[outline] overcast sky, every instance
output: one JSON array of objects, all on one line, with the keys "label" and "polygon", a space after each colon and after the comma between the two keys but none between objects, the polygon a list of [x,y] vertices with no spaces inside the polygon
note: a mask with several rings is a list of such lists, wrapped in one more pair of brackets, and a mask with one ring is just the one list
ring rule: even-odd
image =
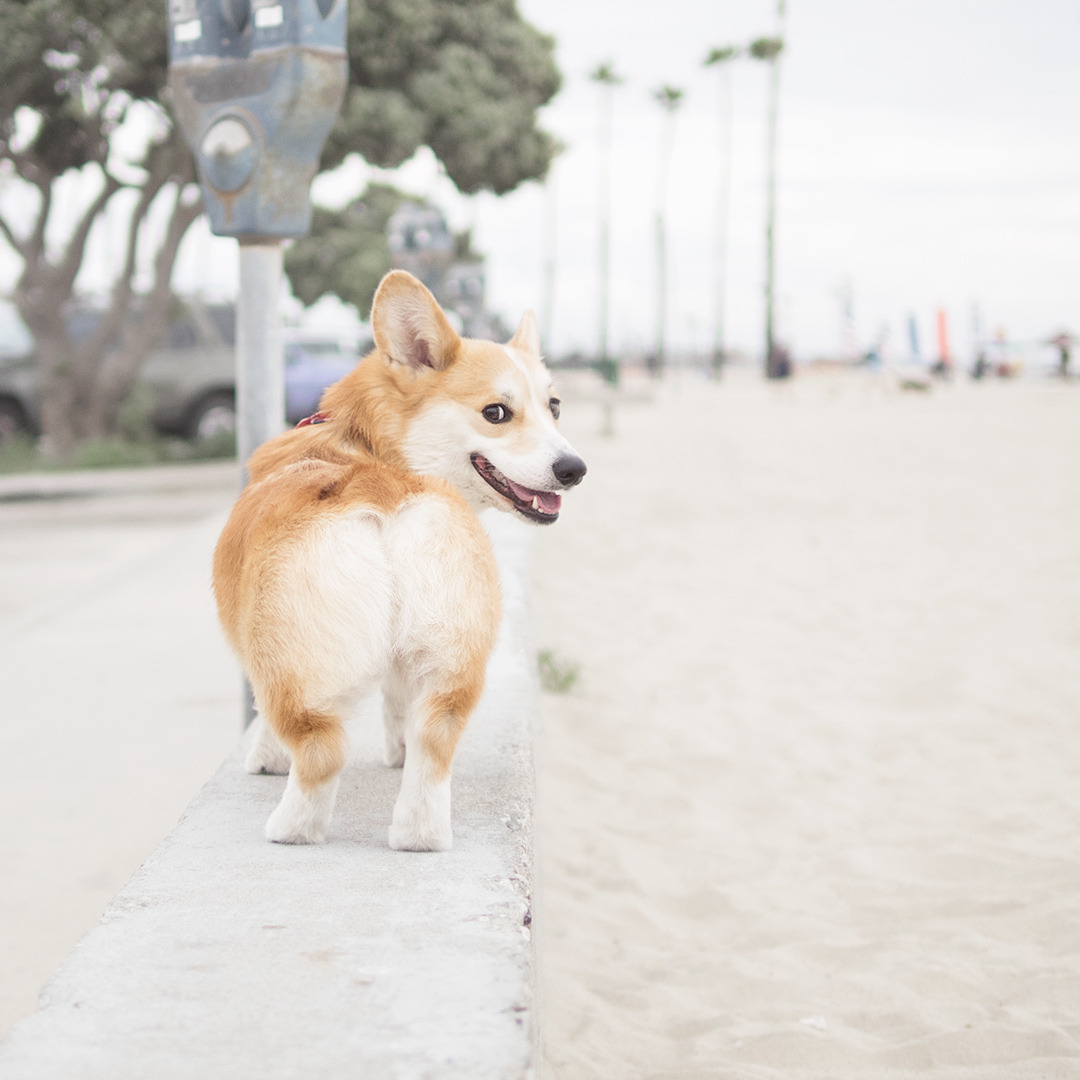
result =
[{"label": "overcast sky", "polygon": [[[837,353],[842,346],[841,292],[850,281],[856,331],[863,346],[887,326],[899,351],[906,349],[908,314],[914,314],[928,352],[935,311],[944,306],[958,353],[970,348],[973,305],[978,305],[985,332],[1003,328],[1014,339],[1038,338],[1065,324],[1080,331],[1080,5],[1062,0],[789,0],[781,71],[777,252],[780,333],[800,357]],[[598,61],[610,58],[627,80],[615,95],[612,336],[622,346],[651,343],[655,323],[653,223],[661,114],[649,91],[667,82],[687,91],[676,129],[670,191],[671,331],[678,345],[708,347],[712,340],[715,306],[714,245],[719,157],[720,75],[700,65],[709,48],[775,32],[775,0],[666,0],[661,4],[558,0],[523,0],[526,17],[555,36],[566,87],[548,110],[546,124],[569,145],[553,174],[557,215],[557,288],[552,323],[553,350],[595,346],[597,320],[597,87],[585,77]],[[753,352],[763,347],[763,235],[767,65],[745,59],[731,70],[734,119],[728,267],[728,320],[731,342]],[[490,253],[491,299],[510,314],[525,304],[541,304],[546,196],[534,186],[500,202],[483,200],[475,212],[480,247]]]},{"label": "overcast sky", "polygon": [[[1062,0],[789,0],[780,81],[777,282],[779,333],[800,359],[839,354],[843,347],[842,297],[849,290],[858,346],[863,349],[886,330],[897,354],[907,353],[907,317],[916,317],[925,356],[934,352],[934,313],[946,309],[954,349],[962,361],[971,353],[974,308],[987,335],[1002,328],[1013,341],[1038,340],[1065,326],[1080,332],[1080,4]],[[613,134],[611,343],[621,349],[648,349],[656,325],[654,223],[662,113],[650,93],[664,83],[680,87],[686,96],[677,116],[669,193],[670,342],[677,348],[711,349],[714,333],[721,75],[701,65],[708,49],[775,33],[776,0],[622,0],[518,0],[527,19],[555,37],[565,87],[544,113],[543,124],[567,145],[546,188],[533,182],[504,198],[459,196],[426,151],[402,170],[396,181],[443,204],[455,226],[473,226],[477,246],[488,255],[489,300],[511,325],[528,306],[550,320],[549,353],[596,349],[598,317],[598,89],[587,74],[608,59],[627,80],[615,93]],[[729,68],[733,122],[726,309],[729,344],[760,355],[763,339],[764,197],[767,65],[743,59]],[[177,266],[180,289],[235,289],[235,243],[210,238],[201,224],[192,230]],[[324,200],[340,201],[358,192],[371,171],[355,160],[316,190]],[[109,259],[109,241],[98,241],[84,283]],[[544,305],[544,266],[554,256],[554,304]]]}]

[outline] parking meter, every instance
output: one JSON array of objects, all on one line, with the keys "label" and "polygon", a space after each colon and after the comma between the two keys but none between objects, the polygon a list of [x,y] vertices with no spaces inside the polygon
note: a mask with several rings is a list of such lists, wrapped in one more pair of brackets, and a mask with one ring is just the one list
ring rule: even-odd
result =
[{"label": "parking meter", "polygon": [[[248,478],[244,464],[257,447],[283,429],[285,416],[283,351],[281,339],[282,239],[307,234],[311,218],[309,192],[324,142],[338,114],[348,82],[346,43],[347,0],[169,0],[169,82],[175,114],[193,150],[212,232],[239,239],[239,291],[237,309],[236,435],[242,482]],[[243,722],[246,727],[254,715],[253,698],[247,685]]]},{"label": "parking meter", "polygon": [[194,153],[212,231],[221,236],[279,238],[305,235],[310,227],[309,189],[326,138],[337,116],[348,82],[346,43],[347,0],[169,0],[169,81],[175,113]]}]

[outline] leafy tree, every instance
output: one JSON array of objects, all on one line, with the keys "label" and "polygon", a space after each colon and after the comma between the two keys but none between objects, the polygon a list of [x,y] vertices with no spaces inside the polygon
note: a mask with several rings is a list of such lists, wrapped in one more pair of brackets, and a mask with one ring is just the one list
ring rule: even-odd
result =
[{"label": "leafy tree", "polygon": [[542,178],[555,152],[556,140],[536,127],[536,111],[558,91],[561,79],[552,59],[554,42],[521,20],[513,0],[366,0],[351,5],[349,31],[350,87],[341,118],[330,138],[321,163],[328,169],[355,150],[372,163],[392,168],[408,159],[421,144],[431,147],[460,191],[471,193],[486,189],[502,195],[527,179]]},{"label": "leafy tree", "polygon": [[[64,457],[79,438],[102,434],[110,429],[142,358],[163,329],[168,310],[170,274],[181,238],[201,209],[190,155],[159,104],[166,77],[165,12],[162,4],[128,5],[90,0],[30,0],[24,3],[3,0],[0,7],[0,178],[19,177],[31,191],[33,208],[23,221],[8,206],[0,216],[0,232],[23,262],[13,298],[35,339],[42,389],[42,422],[54,451]],[[88,338],[73,341],[63,316],[70,304],[91,229],[112,199],[125,188],[138,193],[127,223],[123,264],[114,286],[109,307]],[[171,200],[165,238],[155,260],[152,286],[135,319],[127,319],[132,306],[139,231],[154,201]],[[111,138],[138,102],[148,102],[158,117],[157,131],[134,162],[124,162],[111,151]],[[75,217],[74,227],[58,249],[49,242],[57,220],[71,215],[56,181],[74,172],[95,183],[97,192]]]},{"label": "leafy tree", "polygon": [[388,221],[403,202],[419,200],[387,185],[371,184],[361,196],[340,210],[332,210],[318,207],[314,208],[311,234],[296,241],[285,253],[285,269],[295,294],[305,305],[311,305],[326,293],[334,293],[344,301],[355,305],[362,318],[367,318],[375,289],[382,277],[392,266],[387,231]]},{"label": "leafy tree", "polygon": [[[189,152],[168,108],[166,0],[135,4],[113,0],[0,0],[0,183],[17,177],[32,194],[32,209],[21,216],[10,198],[0,208],[0,234],[23,261],[13,299],[35,337],[43,390],[43,427],[54,452],[66,455],[78,439],[108,432],[147,352],[163,329],[168,314],[169,282],[180,240],[201,209]],[[354,151],[381,167],[396,167],[426,143],[461,190],[504,193],[525,180],[543,176],[555,151],[554,139],[536,127],[536,112],[560,87],[551,40],[522,21],[513,0],[354,0],[349,13],[350,85],[341,116],[327,144],[321,165],[330,169]],[[128,221],[124,260],[103,319],[88,340],[72,341],[62,315],[70,308],[91,229],[119,192],[135,193]],[[169,210],[165,240],[156,254],[151,291],[135,304],[134,280],[140,229],[156,199]],[[95,180],[96,192],[59,248],[50,242],[66,212],[57,182],[75,172]],[[130,161],[121,160],[112,136],[137,109],[151,114],[155,133]],[[323,214],[316,225],[333,233],[342,224]]]}]

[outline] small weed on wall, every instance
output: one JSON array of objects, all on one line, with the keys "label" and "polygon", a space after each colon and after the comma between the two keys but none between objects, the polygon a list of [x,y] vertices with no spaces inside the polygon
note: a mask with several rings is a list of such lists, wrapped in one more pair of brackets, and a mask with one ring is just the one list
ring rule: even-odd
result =
[{"label": "small weed on wall", "polygon": [[542,650],[538,653],[537,662],[541,689],[546,692],[556,694],[567,694],[578,681],[580,673],[580,664],[558,657],[553,650]]}]

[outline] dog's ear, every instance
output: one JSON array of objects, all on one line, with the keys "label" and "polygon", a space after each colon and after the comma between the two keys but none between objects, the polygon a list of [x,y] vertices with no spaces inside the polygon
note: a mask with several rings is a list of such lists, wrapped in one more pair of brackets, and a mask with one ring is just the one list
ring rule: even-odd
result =
[{"label": "dog's ear", "polygon": [[540,343],[538,327],[536,317],[531,310],[526,310],[513,337],[508,344],[512,347],[540,356]]},{"label": "dog's ear", "polygon": [[393,270],[382,279],[372,303],[371,324],[376,347],[389,359],[417,371],[427,368],[441,370],[454,361],[462,341],[431,293],[419,280],[405,271]]}]

